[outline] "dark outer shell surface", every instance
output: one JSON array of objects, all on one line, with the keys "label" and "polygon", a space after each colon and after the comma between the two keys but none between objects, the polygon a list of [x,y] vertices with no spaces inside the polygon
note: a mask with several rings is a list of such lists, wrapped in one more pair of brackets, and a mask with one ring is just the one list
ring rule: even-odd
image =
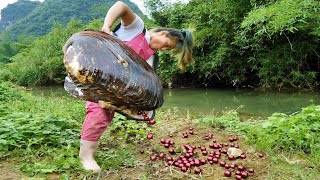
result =
[{"label": "dark outer shell surface", "polygon": [[133,108],[137,110],[152,110],[162,106],[163,102],[163,87],[157,75],[149,64],[145,61],[128,46],[116,38],[103,32],[97,31],[83,31],[75,34],[69,38],[63,48],[64,56],[64,62],[68,75],[69,81],[65,83],[65,89],[71,94],[79,98],[94,102],[102,101],[109,102],[117,107],[124,106],[127,108]]}]

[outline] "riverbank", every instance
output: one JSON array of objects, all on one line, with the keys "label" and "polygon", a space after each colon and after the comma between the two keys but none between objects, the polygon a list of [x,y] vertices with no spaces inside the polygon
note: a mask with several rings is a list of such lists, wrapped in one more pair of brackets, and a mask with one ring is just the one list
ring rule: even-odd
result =
[{"label": "riverbank", "polygon": [[[39,94],[29,90],[11,88],[5,85],[1,85],[0,91],[2,95],[0,108],[1,118],[1,162],[0,173],[3,177],[11,174],[12,178],[19,177],[12,173],[26,177],[74,179],[117,179],[121,178],[128,179],[202,179],[219,179],[224,178],[224,172],[229,169],[223,168],[218,164],[209,164],[208,158],[211,151],[220,151],[209,147],[214,141],[225,146],[220,150],[229,148],[233,144],[237,144],[247,157],[242,159],[229,160],[226,155],[221,153],[219,161],[224,161],[231,165],[232,163],[244,165],[246,169],[252,168],[256,171],[249,175],[249,179],[314,179],[318,177],[320,165],[318,159],[320,154],[314,150],[320,145],[317,139],[319,131],[311,130],[320,124],[315,120],[320,117],[319,106],[309,106],[299,113],[291,115],[277,114],[267,118],[260,118],[246,114],[245,116],[235,110],[229,110],[204,116],[198,116],[182,111],[177,108],[170,108],[157,111],[156,122],[155,126],[149,126],[143,122],[129,121],[117,115],[112,124],[102,138],[100,142],[99,150],[96,157],[103,170],[101,174],[96,175],[83,171],[78,160],[79,138],[84,111],[84,102],[49,90],[47,94]],[[171,166],[165,167],[164,160],[151,161],[150,156],[163,152],[167,156],[177,157],[182,155],[181,146],[187,144],[195,146],[195,150],[198,154],[194,159],[206,159],[207,163],[199,167],[203,170],[201,175],[194,174],[194,168],[189,172],[182,172],[179,168]],[[160,142],[161,138],[168,139],[176,143],[172,147],[178,152],[173,155],[169,154],[167,149]],[[183,131],[189,133],[191,127],[195,133],[187,138],[182,138]],[[213,135],[211,140],[204,140],[203,137],[209,133]],[[208,155],[202,155],[201,147],[205,147],[208,151]],[[230,142],[229,138],[236,136],[240,138],[235,142]],[[151,133],[155,136],[152,140],[147,139],[146,135]],[[279,142],[279,134],[286,135],[286,138],[281,138]],[[231,169],[232,177],[235,177],[235,170]],[[261,152],[264,157],[258,157]],[[289,144],[296,141],[296,144]]]}]

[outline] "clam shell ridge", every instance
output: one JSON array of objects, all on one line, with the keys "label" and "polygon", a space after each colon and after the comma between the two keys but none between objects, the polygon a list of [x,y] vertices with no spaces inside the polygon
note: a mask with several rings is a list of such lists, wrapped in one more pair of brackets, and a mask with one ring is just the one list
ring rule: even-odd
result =
[{"label": "clam shell ridge", "polygon": [[130,108],[138,110],[153,110],[162,106],[163,102],[163,87],[160,80],[152,67],[128,46],[117,38],[101,31],[82,31],[72,35],[67,41],[63,47],[64,57],[64,64],[66,68],[67,74],[64,85],[67,92],[74,96],[88,101],[97,102],[100,100],[107,102],[117,107],[121,107]]}]

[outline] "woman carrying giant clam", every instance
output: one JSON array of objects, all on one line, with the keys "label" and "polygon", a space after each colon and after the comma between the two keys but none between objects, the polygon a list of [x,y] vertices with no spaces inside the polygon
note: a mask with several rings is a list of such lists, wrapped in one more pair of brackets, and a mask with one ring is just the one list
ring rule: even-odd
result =
[{"label": "woman carrying giant clam", "polygon": [[[153,55],[155,50],[162,51],[169,50],[173,50],[174,54],[179,55],[178,67],[183,70],[187,64],[191,63],[192,57],[193,38],[191,32],[185,29],[179,30],[168,28],[160,28],[152,29],[149,31],[145,29],[142,19],[131,10],[125,3],[118,1],[109,9],[105,18],[102,31],[109,34],[112,34],[128,45],[143,59],[153,66]],[[114,110],[102,103],[87,101],[86,104],[86,116],[83,124],[81,136],[80,151],[79,156],[84,169],[93,171],[94,172],[99,172],[100,168],[94,158],[94,154],[98,146],[98,140],[111,122],[114,116]],[[114,23],[119,17],[121,20],[121,25],[112,33],[110,29]]]}]

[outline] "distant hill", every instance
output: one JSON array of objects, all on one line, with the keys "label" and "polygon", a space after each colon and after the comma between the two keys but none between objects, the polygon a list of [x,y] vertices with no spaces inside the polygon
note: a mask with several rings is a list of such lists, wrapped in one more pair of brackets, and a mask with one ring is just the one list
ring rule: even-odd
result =
[{"label": "distant hill", "polygon": [[0,30],[1,31],[6,28],[6,27],[15,23],[16,21],[21,19],[25,17],[30,13],[37,7],[41,4],[40,3],[39,1],[19,0],[18,2],[11,4],[10,4],[5,8],[1,10]]},{"label": "distant hill", "polygon": [[[0,23],[6,28],[1,31],[9,31],[13,36],[17,36],[18,34],[40,36],[45,34],[51,31],[54,22],[58,22],[65,25],[73,18],[82,20],[82,22],[86,23],[93,19],[104,18],[108,9],[118,0],[50,0],[45,0],[43,3],[26,0],[20,0],[15,3],[10,5],[2,10],[1,15],[2,17]],[[133,3],[128,0],[123,0],[123,2],[127,3],[130,8],[139,15],[143,17],[143,13],[140,10],[137,5]]]}]

